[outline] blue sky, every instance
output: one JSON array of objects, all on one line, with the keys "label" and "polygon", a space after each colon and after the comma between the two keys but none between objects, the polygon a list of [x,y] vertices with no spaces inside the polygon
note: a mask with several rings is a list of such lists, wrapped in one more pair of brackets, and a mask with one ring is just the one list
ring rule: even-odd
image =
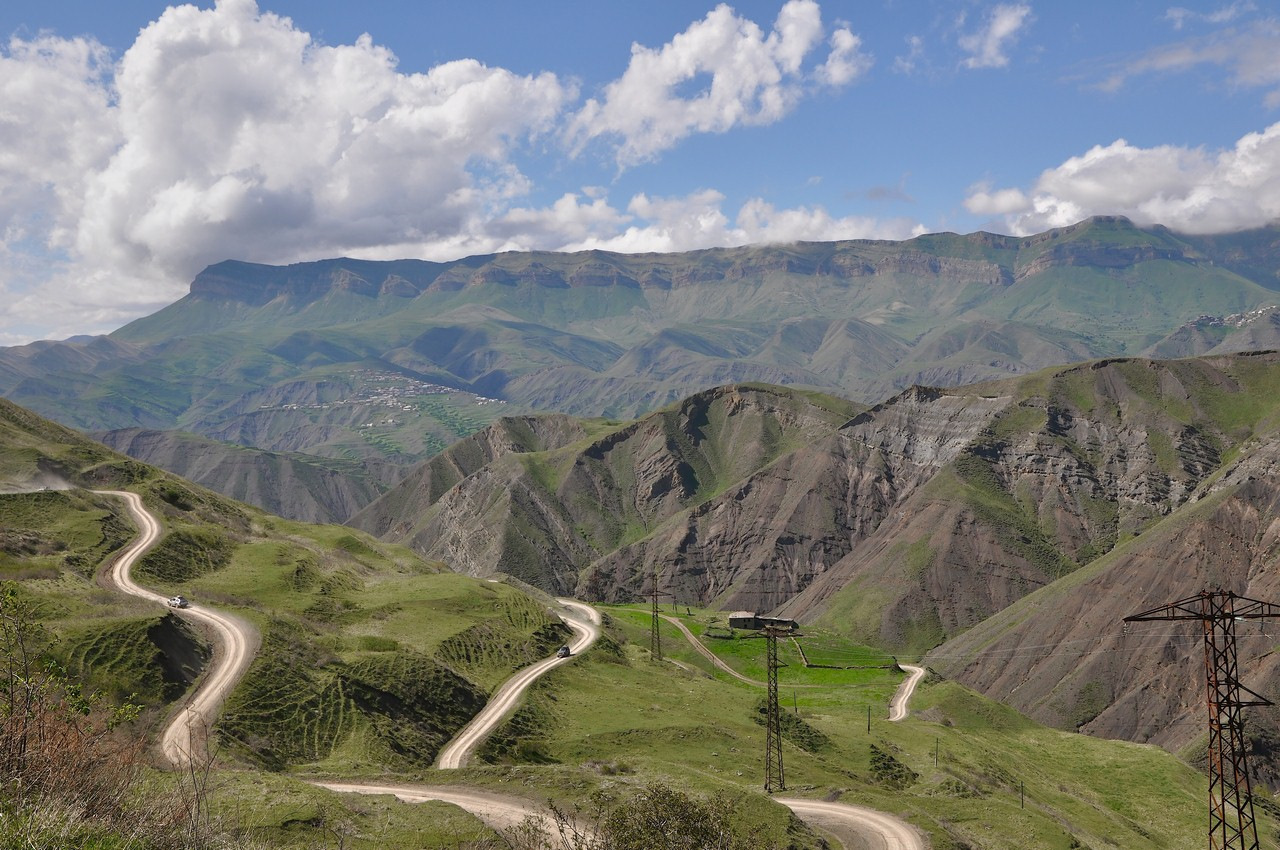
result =
[{"label": "blue sky", "polygon": [[1120,214],[1186,231],[1219,232],[1263,225],[1280,217],[1280,11],[1266,3],[941,2],[893,0],[712,3],[347,2],[227,0],[171,9],[161,2],[64,2],[0,5],[0,213],[0,344],[107,331],[180,297],[199,268],[228,257],[277,264],[333,256],[451,258],[506,249],[666,251],[798,239],[901,238],[928,231],[1031,233],[1097,214]]}]

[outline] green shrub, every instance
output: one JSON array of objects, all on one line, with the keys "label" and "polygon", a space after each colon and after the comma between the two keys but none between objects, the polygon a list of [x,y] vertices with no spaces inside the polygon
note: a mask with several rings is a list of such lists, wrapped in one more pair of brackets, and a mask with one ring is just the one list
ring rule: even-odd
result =
[{"label": "green shrub", "polygon": [[197,529],[180,529],[170,532],[159,544],[140,559],[136,568],[139,576],[170,583],[178,583],[191,580],[226,566],[230,561],[234,548],[233,543],[224,534],[212,529],[201,528]]}]

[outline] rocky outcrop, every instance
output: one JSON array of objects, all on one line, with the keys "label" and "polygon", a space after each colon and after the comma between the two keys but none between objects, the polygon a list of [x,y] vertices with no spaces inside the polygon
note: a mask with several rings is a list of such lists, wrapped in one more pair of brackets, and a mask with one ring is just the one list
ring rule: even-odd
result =
[{"label": "rocky outcrop", "polygon": [[[942,257],[918,251],[904,251],[879,258],[871,267],[873,274],[889,274],[912,277],[932,276],[963,279],[984,286],[1007,286],[1015,280],[1009,269],[995,263],[951,257]],[[845,267],[852,265],[847,259],[840,264]]]},{"label": "rocky outcrop", "polygon": [[406,260],[382,263],[348,260],[330,260],[281,267],[227,260],[206,268],[191,282],[190,295],[209,301],[230,301],[260,306],[280,298],[296,300],[303,303],[316,300],[332,292],[348,292],[366,298],[382,296],[411,297],[426,288],[441,272],[443,265],[424,261]]},{"label": "rocky outcrop", "polygon": [[[1280,442],[1271,435],[1250,447],[1224,474],[1199,488],[1189,504],[1126,545],[1065,580],[1039,590],[966,633],[938,647],[925,661],[936,669],[1045,723],[1101,736],[1153,743],[1177,752],[1201,737],[1205,720],[1203,639],[1199,622],[1159,622],[1124,624],[1122,618],[1217,588],[1272,602],[1280,599],[1280,577],[1274,559],[1280,548],[1280,487]],[[1273,698],[1280,689],[1280,669],[1267,622],[1235,622],[1240,682],[1257,692]],[[1267,743],[1280,732],[1274,712],[1265,709],[1249,711],[1250,739],[1256,744],[1251,759],[1256,778],[1276,788],[1280,766]]]},{"label": "rocky outcrop", "polygon": [[722,494],[668,522],[656,532],[599,560],[584,579],[584,584],[609,588],[616,599],[636,593],[647,575],[657,572],[664,589],[676,596],[722,607],[767,610],[783,605],[811,587],[876,531],[893,509],[939,472],[986,426],[995,412],[1008,403],[1008,397],[970,397],[927,388],[914,388],[891,401],[858,415],[842,428],[759,469]]},{"label": "rocky outcrop", "polygon": [[[351,518],[349,524],[373,534],[394,539],[405,539],[423,516],[450,490],[496,461],[509,455],[551,451],[584,439],[587,433],[581,422],[570,417],[552,414],[534,417],[511,417],[500,419],[493,425],[454,444],[437,456],[417,466],[404,477],[400,484]],[[474,573],[486,572],[482,556],[478,555],[471,561]],[[475,521],[464,521],[456,525],[474,527]],[[483,544],[480,548],[492,555],[494,548]]]},{"label": "rocky outcrop", "polygon": [[1198,259],[1184,249],[1151,245],[1118,245],[1067,243],[1053,246],[1018,269],[1014,277],[1017,282],[1043,273],[1052,268],[1076,266],[1110,269],[1122,269],[1157,260],[1167,260],[1193,263]]},{"label": "rocky outcrop", "polygon": [[[832,432],[855,411],[849,403],[770,387],[734,386],[708,391],[634,422],[592,426],[579,441],[532,451],[505,451],[477,468],[453,458],[429,462],[353,522],[369,530],[386,529],[384,537],[410,544],[429,557],[437,557],[466,572],[482,576],[500,570],[557,592],[573,591],[582,582],[593,583],[582,571],[602,556],[624,547],[689,510],[705,504],[794,448]],[[500,432],[476,441],[487,447],[501,442]],[[391,508],[412,502],[417,509],[399,514]],[[463,476],[441,493],[439,485]],[[477,448],[473,457],[480,460],[486,452]]]}]

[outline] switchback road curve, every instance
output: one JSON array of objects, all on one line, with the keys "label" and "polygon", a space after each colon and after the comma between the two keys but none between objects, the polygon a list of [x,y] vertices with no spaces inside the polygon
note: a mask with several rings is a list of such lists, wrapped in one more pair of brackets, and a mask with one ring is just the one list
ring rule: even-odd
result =
[{"label": "switchback road curve", "polygon": [[[187,767],[199,751],[227,696],[249,667],[258,646],[258,635],[253,627],[241,619],[204,606],[192,605],[184,609],[173,609],[180,617],[206,625],[213,633],[214,655],[205,678],[175,714],[161,734],[160,749],[166,760],[177,769]],[[131,567],[160,538],[161,524],[144,508],[140,495],[125,491],[93,491],[99,494],[123,499],[139,529],[139,535],[103,570],[102,580],[108,586],[121,592],[166,606],[168,598],[135,583],[130,576]]]},{"label": "switchback road curve", "polygon": [[908,678],[901,683],[890,702],[889,720],[895,722],[905,719],[909,715],[908,703],[916,687],[926,673],[925,669],[919,666],[906,664],[898,664],[901,668],[909,673]]},{"label": "switchback road curve", "polygon": [[455,805],[473,814],[491,828],[498,831],[507,830],[517,826],[529,817],[537,818],[549,825],[545,809],[529,799],[507,795],[496,794],[468,787],[454,786],[440,786],[310,780],[311,784],[340,793],[357,793],[371,795],[391,795],[406,803],[419,803],[429,801],[440,801]]},{"label": "switchback road curve", "polygon": [[868,850],[927,850],[927,846],[921,834],[904,821],[881,811],[843,803],[797,798],[774,798],[775,802],[785,805],[803,820],[821,828],[835,836],[849,850],[864,848]]},{"label": "switchback road curve", "polygon": [[[478,747],[497,727],[515,707],[529,686],[540,677],[555,668],[572,660],[570,656],[564,658],[554,657],[542,660],[520,670],[500,686],[486,705],[441,751],[437,759],[437,767],[441,769],[456,769],[464,766]],[[600,636],[600,613],[590,606],[560,597],[558,603],[577,613],[563,618],[576,634],[575,640],[569,646],[574,656],[591,646]]]}]

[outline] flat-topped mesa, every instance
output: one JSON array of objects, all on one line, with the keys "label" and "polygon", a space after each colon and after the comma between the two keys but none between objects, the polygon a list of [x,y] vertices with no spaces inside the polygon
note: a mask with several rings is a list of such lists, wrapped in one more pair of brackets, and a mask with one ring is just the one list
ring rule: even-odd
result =
[{"label": "flat-topped mesa", "polygon": [[197,275],[189,290],[194,297],[262,305],[280,297],[307,302],[335,292],[348,292],[369,298],[413,298],[425,292],[450,292],[473,287],[495,286],[543,289],[616,288],[635,290],[669,290],[709,283],[791,276],[850,280],[871,277],[960,280],[1002,289],[1056,267],[1126,268],[1155,259],[1197,264],[1204,259],[1193,245],[1163,230],[1142,230],[1121,217],[1098,217],[1032,237],[1020,238],[988,234],[930,234],[899,242],[858,240],[713,248],[670,254],[626,254],[595,250],[566,253],[546,251],[514,251],[443,262],[412,260],[375,261],[339,258],[277,266],[230,260],[211,265]]},{"label": "flat-topped mesa", "polygon": [[384,262],[352,260],[346,258],[279,266],[273,266],[230,260],[211,265],[197,275],[190,286],[190,295],[217,300],[234,300],[256,305],[264,304],[282,296],[312,301],[334,291],[347,291],[368,297],[389,295],[413,297],[424,290],[441,272],[443,264],[417,260],[401,260]]}]

